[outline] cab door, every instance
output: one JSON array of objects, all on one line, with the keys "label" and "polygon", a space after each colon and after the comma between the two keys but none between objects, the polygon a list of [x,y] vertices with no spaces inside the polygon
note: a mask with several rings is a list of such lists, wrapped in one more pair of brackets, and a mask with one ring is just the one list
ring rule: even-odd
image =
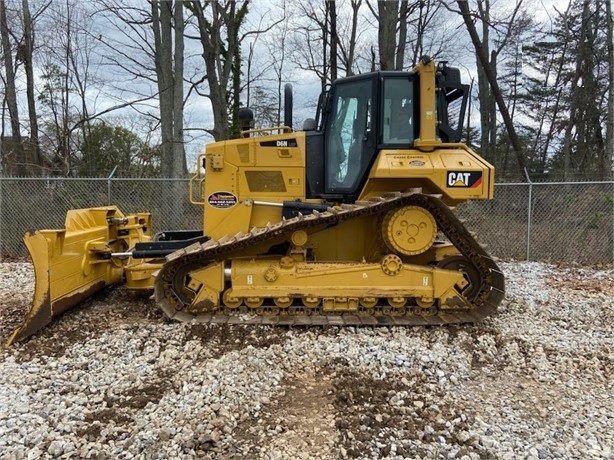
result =
[{"label": "cab door", "polygon": [[355,195],[364,179],[375,152],[373,136],[373,126],[374,74],[369,74],[365,77],[349,78],[336,85],[331,103],[331,109],[324,128],[325,134],[325,189],[327,194],[340,195]]}]

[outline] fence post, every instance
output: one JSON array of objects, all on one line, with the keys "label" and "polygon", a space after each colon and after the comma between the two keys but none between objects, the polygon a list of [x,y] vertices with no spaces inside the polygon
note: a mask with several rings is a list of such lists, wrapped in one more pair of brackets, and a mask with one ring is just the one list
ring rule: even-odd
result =
[{"label": "fence post", "polygon": [[110,205],[112,204],[111,197],[111,180],[118,166],[116,165],[110,174],[107,179],[108,191],[108,205]]},{"label": "fence post", "polygon": [[530,259],[531,233],[532,219],[532,190],[533,184],[529,179],[528,211],[527,214],[527,229],[526,260],[529,261]]},{"label": "fence post", "polygon": [[3,251],[2,230],[2,224],[3,220],[2,211],[2,194],[3,178],[0,172],[0,261],[4,260],[3,259]]}]

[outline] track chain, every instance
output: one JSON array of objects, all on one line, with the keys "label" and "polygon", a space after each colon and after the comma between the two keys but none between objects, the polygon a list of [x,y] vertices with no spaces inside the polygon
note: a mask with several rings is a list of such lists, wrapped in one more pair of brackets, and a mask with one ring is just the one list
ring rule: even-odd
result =
[{"label": "track chain", "polygon": [[[504,295],[504,277],[496,264],[454,214],[437,196],[410,191],[405,193],[394,193],[364,202],[334,206],[323,212],[316,211],[261,228],[254,228],[251,232],[209,241],[179,250],[167,256],[166,262],[156,276],[155,287],[155,299],[167,316],[176,320],[210,323],[285,325],[429,325],[471,322],[477,321],[495,312]],[[292,307],[281,309],[274,307],[261,307],[257,309],[250,309],[244,306],[237,309],[220,307],[214,311],[195,314],[188,312],[188,307],[173,290],[173,281],[183,267],[190,266],[205,267],[210,264],[231,259],[244,248],[303,229],[334,225],[350,219],[382,213],[394,208],[411,205],[420,206],[426,209],[434,216],[439,229],[455,247],[478,270],[482,285],[472,299],[466,299],[472,308],[445,309],[412,307],[397,308],[387,307],[362,308],[343,314],[302,307]]]}]

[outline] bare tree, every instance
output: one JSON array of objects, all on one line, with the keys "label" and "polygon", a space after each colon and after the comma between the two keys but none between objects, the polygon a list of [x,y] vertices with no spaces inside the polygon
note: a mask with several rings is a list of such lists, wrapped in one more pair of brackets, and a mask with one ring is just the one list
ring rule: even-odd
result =
[{"label": "bare tree", "polygon": [[479,60],[479,66],[483,71],[492,91],[493,96],[496,102],[505,125],[520,169],[526,175],[527,171],[520,141],[515,129],[513,122],[502,94],[497,81],[496,75],[491,66],[487,53],[477,32],[474,21],[474,16],[470,12],[467,0],[458,0],[457,4]]},{"label": "bare tree", "polygon": [[[332,82],[337,79],[338,71],[337,59],[338,51],[337,15],[336,1],[332,0],[325,3],[327,14],[327,22],[330,26],[326,32],[330,37],[330,54],[330,78]],[[325,52],[324,57],[326,61],[327,56]]]},{"label": "bare tree", "polygon": [[[184,90],[185,78],[184,30],[185,26],[184,2],[179,0],[150,0],[147,7],[141,3],[118,0],[96,0],[97,17],[106,19],[105,25],[113,30],[113,34],[98,34],[97,39],[101,46],[99,52],[101,58],[106,65],[113,68],[117,78],[115,85],[108,84],[109,97],[115,97],[119,103],[110,110],[127,107],[151,120],[150,128],[159,132],[159,146],[161,153],[160,175],[170,178],[184,177],[187,173],[187,164],[185,152],[184,115],[185,102],[187,97]],[[126,81],[134,82],[133,86],[126,86]]]},{"label": "bare tree", "polygon": [[[336,77],[354,75],[370,69],[371,57],[358,51],[362,48],[369,49],[368,43],[363,37],[368,31],[371,26],[361,11],[364,4],[363,0],[349,0],[349,9],[346,1],[339,1],[330,6],[326,0],[310,0],[301,2],[296,5],[296,12],[289,15],[292,22],[291,28],[293,32],[289,38],[289,43],[291,60],[297,67],[314,73],[320,81],[322,88]],[[335,31],[330,29],[335,23]]]},{"label": "bare tree", "polygon": [[[75,173],[80,154],[78,149],[83,137],[87,137],[89,130],[89,122],[92,117],[91,110],[93,103],[91,81],[93,74],[91,54],[93,45],[90,35],[91,23],[87,12],[82,5],[71,0],[57,2],[50,6],[41,25],[42,43],[38,50],[38,62],[42,71],[39,77],[41,81],[38,86],[38,98],[37,118],[40,118],[42,131],[39,136],[39,144],[50,158],[48,162],[54,175],[71,175]],[[38,126],[32,129],[38,132]],[[30,89],[33,98],[34,90]]]},{"label": "bare tree", "polygon": [[161,167],[161,174],[166,177],[183,177],[187,171],[183,139],[183,109],[184,95],[183,91],[184,39],[183,35],[184,29],[183,4],[182,0],[170,1],[164,1],[156,0],[151,2],[151,12],[153,33],[155,46],[154,56],[159,98],[160,112],[162,162]]},{"label": "bare tree", "polygon": [[351,6],[351,12],[350,19],[347,23],[351,25],[348,32],[347,28],[344,36],[346,37],[343,43],[339,44],[339,49],[343,66],[346,70],[346,75],[349,76],[353,75],[358,66],[356,65],[358,37],[359,17],[362,1],[360,0],[353,0],[350,2]]},{"label": "bare tree", "polygon": [[[258,101],[257,108],[250,100],[248,91],[247,103],[249,107],[254,108],[259,112],[254,115],[265,115],[263,116],[255,116],[257,120],[268,122],[268,126],[273,125],[279,126],[282,125],[282,91],[285,83],[290,83],[284,79],[286,78],[285,70],[287,63],[287,44],[289,32],[289,23],[287,19],[287,6],[285,0],[280,7],[282,14],[281,18],[269,35],[269,40],[265,40],[265,46],[271,58],[265,67],[272,70],[274,79],[273,85],[275,89],[274,98],[272,96],[273,91],[267,91],[265,87],[266,79],[262,70],[259,73],[259,78],[264,81],[254,83],[258,89]],[[250,54],[247,62],[248,68],[247,76],[248,80],[248,87],[252,85],[253,76],[251,74],[251,60],[253,59],[254,49],[251,45],[255,45],[260,35],[256,35],[254,40],[250,45]],[[271,110],[274,104],[276,109]]]},{"label": "bare tree", "polygon": [[418,1],[411,4],[408,19],[408,26],[405,61],[412,67],[417,64],[421,56],[426,55],[433,57],[445,56],[458,58],[456,47],[460,44],[458,29],[451,21],[450,15],[440,2],[426,1]]},{"label": "bare tree", "polygon": [[23,34],[23,43],[17,56],[23,61],[26,77],[26,87],[30,135],[29,143],[33,154],[33,163],[40,168],[40,173],[43,174],[43,157],[41,151],[39,137],[38,117],[37,113],[35,95],[35,85],[33,61],[34,39],[34,25],[36,17],[43,13],[50,4],[50,1],[42,6],[36,13],[33,18],[31,14],[28,0],[22,0]]},{"label": "bare tree", "polygon": [[405,53],[407,37],[407,22],[412,9],[406,0],[401,0],[383,1],[381,0],[377,2],[377,9],[367,0],[367,4],[370,10],[377,22],[378,28],[379,69],[383,70],[403,70],[405,63]]},{"label": "bare tree", "polygon": [[[237,130],[240,84],[240,46],[241,42],[239,32],[248,11],[249,0],[239,5],[234,1],[207,2],[191,1],[186,3],[186,8],[190,10],[196,19],[198,38],[202,48],[202,55],[205,66],[205,79],[208,85],[208,92],[206,96],[210,101],[213,114],[213,128],[208,131],[215,140],[228,139],[231,135],[231,122]],[[231,92],[226,82],[231,82]]]},{"label": "bare tree", "polygon": [[[26,163],[24,160],[24,151],[21,142],[21,132],[19,115],[17,101],[17,96],[15,84],[15,63],[13,59],[13,51],[11,43],[11,36],[8,24],[5,0],[0,0],[0,37],[2,44],[4,71],[5,69],[5,97],[8,108],[12,138],[11,144],[15,158],[16,172],[19,176],[25,176],[27,173]],[[6,155],[5,151],[2,155]]]},{"label": "bare tree", "polygon": [[[458,25],[453,22],[457,17],[444,8],[444,3],[440,1],[406,0],[394,1],[377,1],[377,9],[371,1],[366,1],[370,11],[378,25],[378,44],[379,62],[372,62],[372,69],[379,68],[383,70],[404,70],[412,68],[419,60],[421,56],[426,55],[437,58],[448,59],[454,57],[457,61],[462,42],[459,38]],[[377,52],[373,51],[371,55],[375,56]]]},{"label": "bare tree", "polygon": [[[523,44],[534,38],[538,29],[530,15],[524,11],[520,11],[515,20],[510,24],[504,37],[505,46],[499,46],[497,50],[499,66],[497,73],[500,85],[509,110],[511,118],[515,120],[519,135],[524,142],[523,149],[528,168],[534,171],[535,164],[529,161],[535,157],[533,150],[526,147],[530,142],[532,127],[527,129],[520,119],[515,116],[521,113],[521,103],[525,96],[527,82],[525,81],[524,67],[527,60],[523,50]],[[489,140],[494,139],[497,143],[489,150],[492,160],[496,159],[495,167],[499,168],[499,177],[507,175],[509,163],[514,164],[513,160],[509,161],[512,150],[507,138],[506,131],[500,132],[499,123],[491,122],[497,128],[489,134]],[[490,119],[497,120],[496,105],[493,98],[493,107],[490,107]],[[543,117],[543,111],[539,111]]]},{"label": "bare tree", "polygon": [[[471,19],[471,27],[475,32],[475,38],[478,42],[482,52],[476,53],[478,81],[478,96],[480,108],[480,125],[481,139],[480,144],[481,154],[490,161],[495,162],[496,148],[498,137],[497,108],[496,95],[486,72],[490,73],[494,80],[499,81],[498,69],[500,64],[500,57],[513,42],[513,39],[517,33],[519,23],[523,22],[523,0],[516,0],[515,4],[509,5],[510,11],[495,11],[489,0],[478,0],[476,4],[476,10],[469,13],[469,1],[457,2],[460,7],[462,2],[461,14],[468,30],[467,20]],[[477,31],[478,26],[481,31],[481,39]],[[471,36],[475,48],[477,42]]]},{"label": "bare tree", "polygon": [[611,171],[613,179],[614,177],[614,30],[614,20],[611,2],[606,1],[607,33],[608,76],[608,100],[607,117],[606,140],[606,151],[611,153]]},{"label": "bare tree", "polygon": [[494,78],[497,79],[497,64],[498,52],[495,50],[490,51],[491,45],[490,31],[491,27],[491,15],[490,1],[486,0],[483,2],[478,2],[478,9],[479,13],[477,17],[480,21],[482,34],[481,45],[483,48],[483,54],[489,57],[488,61],[484,63],[480,62],[479,56],[476,56],[477,61],[478,87],[478,96],[480,107],[480,125],[481,139],[480,143],[481,153],[486,159],[493,161],[494,151],[497,135],[496,103],[486,73],[486,66],[494,74]]}]

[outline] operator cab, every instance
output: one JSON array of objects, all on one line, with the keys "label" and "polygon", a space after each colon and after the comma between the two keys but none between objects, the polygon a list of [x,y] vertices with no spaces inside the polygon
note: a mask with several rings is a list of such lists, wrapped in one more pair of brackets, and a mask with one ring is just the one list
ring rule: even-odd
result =
[{"label": "operator cab", "polygon": [[330,112],[324,116],[324,149],[326,153],[325,172],[325,193],[330,194],[355,195],[364,181],[378,150],[385,148],[409,149],[416,135],[415,114],[417,106],[414,102],[416,92],[416,79],[414,74],[405,72],[390,74],[378,72],[338,81],[331,90]]},{"label": "operator cab", "polygon": [[[354,202],[365,184],[378,152],[383,149],[407,150],[412,148],[420,133],[420,95],[419,76],[417,72],[380,71],[336,80],[321,96],[315,128],[306,130],[307,152],[307,197]],[[437,135],[445,142],[458,142],[460,136],[467,95],[467,86],[460,84],[460,74],[458,70],[444,65],[438,72],[437,86],[444,91],[438,91],[437,104]],[[448,107],[449,103],[462,97],[462,106],[453,118],[459,123],[452,128],[449,120]]]}]

